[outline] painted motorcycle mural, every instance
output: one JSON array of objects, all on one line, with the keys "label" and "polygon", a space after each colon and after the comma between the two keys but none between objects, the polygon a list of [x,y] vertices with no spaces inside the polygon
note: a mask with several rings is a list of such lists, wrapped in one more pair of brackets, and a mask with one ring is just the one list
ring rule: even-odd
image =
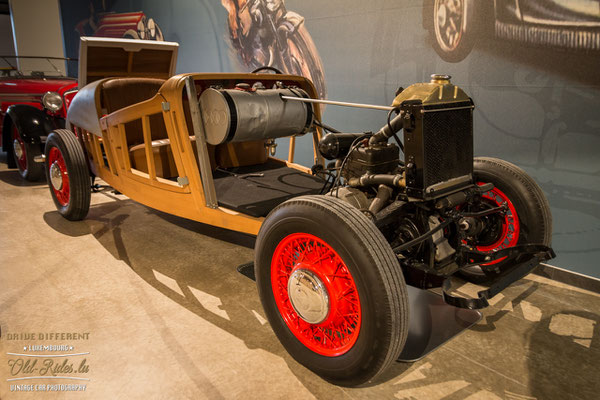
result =
[{"label": "painted motorcycle mural", "polygon": [[222,0],[222,4],[228,12],[228,24],[230,39],[242,62],[251,70],[265,66],[276,68],[285,73],[301,75],[311,79],[315,86],[320,98],[326,98],[326,87],[322,63],[315,45],[304,24],[304,18],[295,12],[287,11],[283,0]]}]

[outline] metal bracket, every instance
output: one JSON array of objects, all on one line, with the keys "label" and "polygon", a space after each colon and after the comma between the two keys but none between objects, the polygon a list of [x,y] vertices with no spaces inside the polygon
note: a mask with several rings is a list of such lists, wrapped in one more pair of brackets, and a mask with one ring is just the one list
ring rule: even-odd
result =
[{"label": "metal bracket", "polygon": [[[445,302],[456,307],[472,309],[480,309],[489,306],[488,298],[489,300],[513,283],[524,277],[528,274],[541,263],[555,257],[554,251],[547,246],[534,244],[521,245],[501,250],[495,253],[491,258],[493,261],[503,255],[508,258],[523,256],[528,257],[523,261],[519,262],[506,271],[492,283],[488,289],[479,291],[477,298],[465,298],[449,294],[451,286],[451,281],[448,277],[442,286],[443,297]],[[470,257],[475,254],[481,252],[470,252]],[[480,267],[485,268],[485,266]]]},{"label": "metal bracket", "polygon": [[[482,252],[467,246],[462,246],[458,249],[457,262],[463,268],[468,266],[479,265],[483,268],[487,268],[485,265],[481,266],[480,264],[500,259],[501,258],[506,257],[510,259],[529,254],[540,257],[540,262],[548,260],[555,257],[554,251],[550,248],[541,244],[524,244],[514,246],[491,252]],[[491,266],[492,269],[496,267]]]},{"label": "metal bracket", "polygon": [[204,122],[201,114],[196,90],[193,77],[189,76],[185,78],[194,133],[197,146],[197,151],[204,196],[207,206],[214,209],[218,208],[217,198],[212,173],[205,134]]},{"label": "metal bracket", "polygon": [[163,102],[161,103],[163,111],[169,111],[170,109],[170,102]]},{"label": "metal bracket", "polygon": [[514,267],[511,272],[497,280],[489,289],[480,291],[477,298],[468,298],[452,295],[449,293],[451,286],[451,279],[447,278],[442,287],[443,298],[446,303],[459,308],[476,309],[481,309],[489,306],[489,300],[511,284],[522,278],[531,272],[541,261],[536,257],[531,257],[529,260]]},{"label": "metal bracket", "polygon": [[186,177],[178,177],[177,179],[177,183],[182,187],[189,185],[189,179]]}]

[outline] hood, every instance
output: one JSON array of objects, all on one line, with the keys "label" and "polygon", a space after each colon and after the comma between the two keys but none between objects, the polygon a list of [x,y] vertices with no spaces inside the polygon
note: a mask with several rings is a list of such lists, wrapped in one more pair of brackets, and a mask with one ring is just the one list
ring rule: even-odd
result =
[{"label": "hood", "polygon": [[18,93],[41,94],[52,91],[62,94],[66,91],[72,89],[77,88],[77,81],[73,78],[47,78],[43,79],[35,78],[13,78],[15,79],[4,80],[0,80],[0,91],[4,93]]}]

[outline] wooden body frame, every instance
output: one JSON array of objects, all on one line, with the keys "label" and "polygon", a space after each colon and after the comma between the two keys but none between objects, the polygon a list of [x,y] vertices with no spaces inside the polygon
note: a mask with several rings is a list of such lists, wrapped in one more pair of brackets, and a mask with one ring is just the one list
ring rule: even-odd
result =
[{"label": "wooden body frame", "polygon": [[[313,99],[317,97],[315,88],[307,78],[291,75],[223,73],[211,74],[179,74],[168,79],[153,98],[124,108],[105,116],[101,114],[100,93],[96,95],[96,108],[100,117],[101,137],[74,126],[87,154],[92,172],[121,193],[142,204],[161,211],[200,222],[236,231],[256,235],[264,219],[250,216],[221,207],[213,208],[208,207],[204,193],[199,166],[189,137],[199,132],[188,132],[184,107],[187,96],[185,85],[187,77],[193,77],[198,96],[210,86],[218,85],[224,88],[233,88],[238,83],[249,83],[262,82],[267,88],[278,82],[303,88]],[[153,159],[149,116],[161,112],[163,116],[179,178],[176,182],[157,177]],[[131,163],[125,133],[125,123],[141,119],[148,167],[147,174],[131,168]],[[292,168],[310,173],[310,169],[294,163],[295,137],[290,137],[288,160],[278,160]],[[323,160],[317,151],[317,144],[322,132],[317,128],[313,133],[313,151],[315,162],[323,164]],[[320,119],[320,111],[317,105],[314,109],[315,117]]]}]

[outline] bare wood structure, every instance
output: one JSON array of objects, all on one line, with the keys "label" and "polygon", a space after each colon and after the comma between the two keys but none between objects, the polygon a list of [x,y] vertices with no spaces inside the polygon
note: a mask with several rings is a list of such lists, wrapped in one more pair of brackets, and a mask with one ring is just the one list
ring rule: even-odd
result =
[{"label": "bare wood structure", "polygon": [[[135,41],[109,41],[89,38],[82,41],[82,60],[86,60],[80,72],[90,84],[83,88],[73,105],[68,119],[84,146],[94,174],[125,195],[147,206],[182,217],[232,230],[256,235],[264,218],[247,215],[216,205],[211,172],[201,167],[203,162],[214,170],[217,165],[214,157],[226,159],[229,167],[242,165],[238,157],[246,157],[243,143],[233,143],[211,146],[204,139],[204,124],[201,118],[194,124],[194,109],[197,105],[197,96],[210,87],[234,88],[240,81],[252,85],[258,82],[270,87],[278,82],[303,89],[312,97],[316,97],[316,90],[310,81],[302,77],[289,75],[224,73],[194,74],[180,74],[161,81],[174,70],[177,45],[173,43],[152,43],[153,49],[147,50],[148,44]],[[295,138],[290,137],[288,160],[270,159],[309,174],[311,170],[294,162]],[[320,163],[320,157],[315,149],[321,134],[318,128],[313,133],[313,149],[315,160]],[[144,63],[159,64],[158,72],[150,73]],[[261,141],[253,146],[262,156],[267,150]],[[152,97],[139,101],[152,89],[157,90]],[[321,117],[317,106],[314,110],[316,118]],[[141,58],[143,62],[135,65],[136,58]],[[104,58],[109,65],[100,63]],[[118,70],[119,64],[126,70]]]}]

